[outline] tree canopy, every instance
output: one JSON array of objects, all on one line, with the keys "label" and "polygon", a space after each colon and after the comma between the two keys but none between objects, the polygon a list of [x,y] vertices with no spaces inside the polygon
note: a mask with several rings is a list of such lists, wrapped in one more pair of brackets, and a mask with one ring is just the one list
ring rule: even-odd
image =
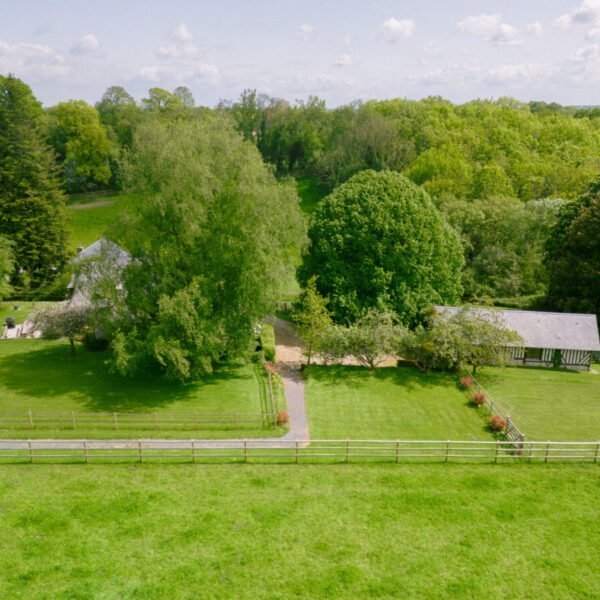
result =
[{"label": "tree canopy", "polygon": [[590,185],[589,190],[576,201],[567,204],[560,210],[557,221],[548,238],[545,259],[549,274],[548,303],[557,310],[600,314],[600,178]]},{"label": "tree canopy", "polygon": [[426,192],[398,173],[364,171],[340,186],[319,203],[311,218],[309,228],[310,245],[299,271],[299,278],[304,284],[314,274],[318,275],[317,286],[321,294],[328,297],[330,310],[338,322],[355,322],[367,309],[383,306],[395,312],[404,324],[414,323],[423,308],[433,303],[454,303],[461,296],[460,274],[463,263],[462,249],[458,236],[435,207]]},{"label": "tree canopy", "polygon": [[67,191],[73,193],[106,186],[111,178],[111,171],[109,162],[111,148],[106,129],[102,126],[97,109],[89,105],[85,101],[72,101],[60,103],[49,110],[50,120],[49,141],[55,150],[62,166],[62,173]]},{"label": "tree canopy", "polygon": [[155,365],[171,378],[187,379],[210,371],[214,361],[246,351],[253,335],[253,326],[272,309],[286,275],[293,271],[294,245],[302,243],[304,234],[298,199],[293,183],[276,181],[253,145],[243,140],[223,118],[216,116],[193,122],[148,123],[138,127],[127,171],[128,181],[140,194],[140,200],[133,205],[114,234],[117,241],[131,253],[132,260],[124,273],[124,285],[127,292],[123,305],[114,307],[107,329],[113,338],[114,364],[120,372],[131,373],[141,366]]}]

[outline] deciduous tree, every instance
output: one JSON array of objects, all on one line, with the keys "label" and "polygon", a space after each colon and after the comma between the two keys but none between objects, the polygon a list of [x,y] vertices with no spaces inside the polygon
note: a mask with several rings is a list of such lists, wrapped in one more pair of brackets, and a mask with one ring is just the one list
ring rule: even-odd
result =
[{"label": "deciduous tree", "polygon": [[385,307],[397,314],[401,322],[407,325],[418,320],[421,309],[433,303],[454,303],[461,296],[460,274],[463,263],[462,248],[457,234],[446,222],[423,190],[398,173],[366,171],[353,177],[321,201],[312,215],[309,227],[310,245],[299,271],[300,282],[306,283],[312,275],[318,275],[317,286],[320,293],[329,298],[329,307],[336,322],[354,322],[370,308]]}]

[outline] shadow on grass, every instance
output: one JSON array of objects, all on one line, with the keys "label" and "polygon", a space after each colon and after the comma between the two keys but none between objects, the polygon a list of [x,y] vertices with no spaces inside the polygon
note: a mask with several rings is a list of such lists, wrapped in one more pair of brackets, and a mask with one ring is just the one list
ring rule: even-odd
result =
[{"label": "shadow on grass", "polygon": [[425,373],[414,367],[409,366],[377,368],[373,370],[359,366],[343,366],[333,365],[329,366],[313,365],[307,371],[308,377],[317,380],[320,384],[333,386],[342,384],[356,388],[372,385],[374,381],[383,381],[389,384],[400,386],[406,390],[412,390],[418,388],[455,387],[456,381],[456,374],[437,372],[431,372]]},{"label": "shadow on grass", "polygon": [[105,352],[91,352],[80,349],[75,357],[70,356],[67,344],[57,344],[52,346],[34,349],[30,351],[3,355],[0,359],[0,380],[5,388],[18,394],[35,398],[48,398],[66,396],[80,403],[82,411],[122,412],[152,410],[167,406],[175,402],[198,401],[198,391],[228,380],[238,379],[253,380],[253,375],[242,371],[235,365],[220,366],[215,372],[199,381],[184,384],[166,381],[153,373],[127,378],[110,373],[106,362],[109,355]]}]

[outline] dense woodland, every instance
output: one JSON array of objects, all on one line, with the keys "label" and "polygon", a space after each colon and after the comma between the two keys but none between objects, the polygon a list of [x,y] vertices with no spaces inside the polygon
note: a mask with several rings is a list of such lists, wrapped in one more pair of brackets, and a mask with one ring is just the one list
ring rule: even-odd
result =
[{"label": "dense woodland", "polygon": [[[269,269],[280,277],[306,248],[298,279],[304,284],[315,274],[321,294],[332,295],[340,318],[358,319],[362,311],[379,303],[394,308],[389,298],[403,289],[368,290],[372,300],[356,297],[347,303],[335,296],[336,280],[320,275],[334,272],[315,254],[324,240],[320,233],[339,225],[346,236],[354,236],[352,218],[342,210],[337,223],[324,223],[331,208],[311,209],[322,204],[321,198],[334,191],[327,206],[334,207],[339,187],[362,171],[402,173],[398,193],[415,194],[427,218],[418,222],[418,230],[428,219],[449,234],[453,250],[451,263],[458,273],[447,298],[429,294],[428,300],[489,302],[499,305],[596,312],[600,309],[599,226],[600,108],[565,107],[541,102],[523,103],[513,99],[477,100],[458,106],[438,96],[417,101],[403,99],[361,102],[330,109],[318,97],[293,103],[247,90],[235,101],[223,101],[213,108],[197,106],[189,89],[181,86],[172,92],[153,87],[139,103],[121,87],[110,87],[94,106],[74,99],[44,109],[24,82],[10,76],[0,78],[0,264],[3,295],[45,297],[66,267],[64,203],[67,195],[97,190],[142,189],[148,198],[126,222],[130,225],[145,217],[143,224],[163,233],[172,217],[184,227],[175,234],[194,246],[204,234],[189,218],[212,223],[215,240],[222,234],[208,215],[215,197],[239,194],[240,178],[249,177],[250,199],[265,191],[278,218],[268,221],[268,207],[260,203],[252,216],[268,223],[257,236],[264,246],[251,250],[265,272],[268,247],[275,249]],[[310,243],[307,247],[294,215],[288,241],[275,234],[277,227],[288,227],[282,211],[299,202],[292,185],[295,178],[304,200]],[[356,237],[353,250],[355,257],[368,256],[379,234],[376,227],[370,236]],[[365,196],[372,212],[355,221],[387,212],[385,193],[379,200],[376,191]],[[256,280],[268,290],[256,305],[264,311],[275,296],[277,286],[259,276]],[[145,238],[129,234],[121,240],[149,256]],[[378,270],[393,246],[378,246],[379,258],[370,258]],[[190,253],[186,255],[193,277],[206,277]],[[172,262],[182,258],[175,247],[159,249]],[[410,323],[417,317],[422,301],[406,308]],[[252,208],[241,200],[238,218],[248,219]],[[206,160],[215,151],[229,158],[221,165]],[[411,236],[410,219],[399,230],[404,241]],[[183,176],[200,183],[196,187],[180,183]],[[157,170],[168,168],[173,175],[163,179]],[[214,198],[195,206],[193,198]],[[227,350],[215,344],[211,356]],[[370,271],[367,262],[354,272]],[[236,169],[232,160],[241,160],[244,166]],[[381,281],[392,276],[380,271]],[[247,324],[255,314],[240,319]]]}]

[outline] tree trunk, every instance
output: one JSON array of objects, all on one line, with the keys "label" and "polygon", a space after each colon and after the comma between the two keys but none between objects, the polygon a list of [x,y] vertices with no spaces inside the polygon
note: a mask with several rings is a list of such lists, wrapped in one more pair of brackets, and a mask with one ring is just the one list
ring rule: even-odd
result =
[{"label": "tree trunk", "polygon": [[71,356],[75,356],[76,352],[75,349],[74,339],[73,337],[69,337],[70,347],[70,352]]},{"label": "tree trunk", "polygon": [[476,375],[477,367],[477,365],[476,364],[472,364],[472,375]]}]

